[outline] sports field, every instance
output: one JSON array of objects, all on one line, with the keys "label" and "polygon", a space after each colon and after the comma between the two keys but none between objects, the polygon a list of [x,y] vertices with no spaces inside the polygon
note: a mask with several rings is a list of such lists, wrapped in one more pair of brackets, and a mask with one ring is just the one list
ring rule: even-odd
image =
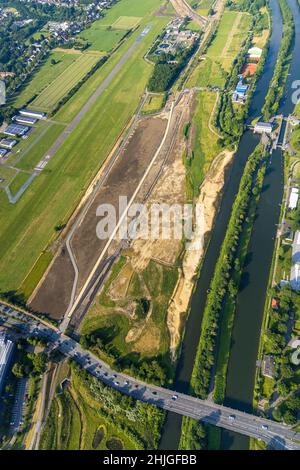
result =
[{"label": "sports field", "polygon": [[[141,23],[141,28],[151,23],[152,27],[150,31],[143,39],[104,93],[98,99],[90,110],[51,161],[44,172],[36,179],[15,206],[10,205],[4,192],[0,191],[0,214],[1,222],[0,245],[0,291],[16,290],[30,271],[41,253],[56,236],[55,226],[67,220],[80,200],[89,183],[114,145],[118,137],[136,109],[152,71],[152,66],[144,61],[144,55],[168,21],[168,17],[157,17],[150,14],[162,4],[161,0],[122,0],[108,12],[112,18],[114,8],[119,10],[113,21],[127,13],[125,8],[120,7],[127,4],[128,15],[136,9],[137,16],[145,16]],[[70,122],[91,95],[104,80],[140,33],[141,29],[129,38],[106,63],[102,68],[98,70],[62,108],[54,119],[61,122]],[[46,153],[40,147],[40,143],[49,148],[55,140],[56,129],[51,126],[33,151],[37,159]],[[36,278],[32,273],[32,279]]]},{"label": "sports field", "polygon": [[61,74],[44,89],[30,105],[29,107],[41,111],[48,112],[55,108],[55,107],[59,102],[91,69],[99,60],[99,56],[97,56],[86,54],[81,54],[76,56],[76,60],[71,63]]}]

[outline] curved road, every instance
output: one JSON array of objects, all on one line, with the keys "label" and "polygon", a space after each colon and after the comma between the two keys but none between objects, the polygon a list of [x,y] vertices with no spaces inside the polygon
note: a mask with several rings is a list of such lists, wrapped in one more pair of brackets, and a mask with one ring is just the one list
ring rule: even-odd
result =
[{"label": "curved road", "polygon": [[18,310],[0,302],[0,320],[3,324],[7,323],[11,326],[23,329],[24,334],[44,337],[51,343],[53,348],[57,348],[61,353],[74,360],[84,369],[107,385],[112,387],[120,392],[147,403],[155,405],[165,410],[170,411],[197,419],[207,423],[265,441],[271,447],[283,450],[300,450],[300,434],[295,432],[291,427],[277,422],[217,404],[211,401],[200,399],[146,383],[122,373],[117,373],[92,353],[82,348],[79,343],[63,334],[56,327],[48,325],[24,311]]}]

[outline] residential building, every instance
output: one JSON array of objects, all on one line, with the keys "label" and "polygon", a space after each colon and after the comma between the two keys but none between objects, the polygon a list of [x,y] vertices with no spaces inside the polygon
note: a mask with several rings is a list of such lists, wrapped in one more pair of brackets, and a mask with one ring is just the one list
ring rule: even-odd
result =
[{"label": "residential building", "polygon": [[2,392],[6,376],[10,363],[11,363],[12,355],[14,347],[14,343],[7,338],[5,334],[0,332],[0,394]]}]

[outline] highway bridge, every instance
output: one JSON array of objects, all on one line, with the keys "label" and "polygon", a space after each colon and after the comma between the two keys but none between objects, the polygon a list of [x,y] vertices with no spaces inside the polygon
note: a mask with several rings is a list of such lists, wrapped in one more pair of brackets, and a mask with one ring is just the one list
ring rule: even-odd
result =
[{"label": "highway bridge", "polygon": [[147,403],[155,405],[165,410],[174,412],[186,416],[251,437],[265,441],[271,448],[283,450],[300,450],[300,433],[295,432],[290,426],[217,404],[208,400],[203,400],[168,389],[150,384],[113,370],[104,362],[90,352],[83,349],[79,343],[64,334],[57,328],[20,309],[13,308],[5,303],[0,303],[0,324],[23,332],[23,334],[46,338],[52,349],[58,349],[61,353],[77,362],[83,368],[99,380],[120,392]]}]

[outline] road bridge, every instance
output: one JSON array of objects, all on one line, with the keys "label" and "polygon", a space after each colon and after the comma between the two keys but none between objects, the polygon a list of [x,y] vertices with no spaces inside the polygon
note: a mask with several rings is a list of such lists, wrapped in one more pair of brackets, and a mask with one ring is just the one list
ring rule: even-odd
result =
[{"label": "road bridge", "polygon": [[52,344],[52,349],[57,349],[63,354],[76,362],[84,369],[100,381],[122,393],[147,403],[155,405],[160,408],[186,416],[251,437],[264,441],[272,448],[285,450],[300,450],[300,434],[293,430],[290,426],[221,405],[208,400],[204,400],[161,387],[146,383],[140,380],[115,371],[107,364],[90,352],[82,348],[78,342],[62,333],[59,329],[52,325],[48,325],[32,315],[25,312],[9,306],[4,303],[0,303],[0,324],[6,324],[13,328],[17,328],[27,335],[42,337]]}]

